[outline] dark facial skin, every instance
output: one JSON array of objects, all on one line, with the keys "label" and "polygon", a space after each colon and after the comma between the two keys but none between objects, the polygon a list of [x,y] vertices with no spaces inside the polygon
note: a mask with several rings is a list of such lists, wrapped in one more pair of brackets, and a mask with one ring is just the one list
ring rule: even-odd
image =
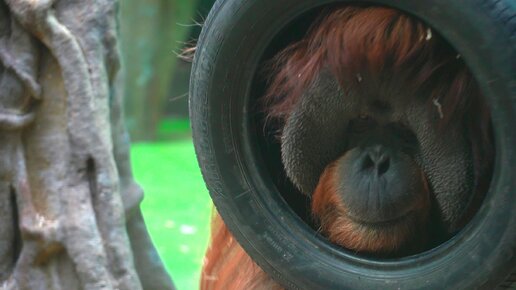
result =
[{"label": "dark facial skin", "polygon": [[[427,219],[432,206],[436,209],[436,215],[446,232],[451,233],[458,229],[458,224],[469,202],[473,189],[473,161],[470,146],[465,135],[464,124],[454,122],[444,128],[439,126],[439,121],[442,116],[436,102],[428,102],[428,96],[418,95],[399,89],[407,86],[389,86],[391,82],[362,76],[344,92],[331,73],[323,72],[303,95],[291,113],[284,128],[281,141],[283,162],[288,176],[301,191],[311,196],[317,188],[321,190],[323,182],[332,183],[330,188],[338,198],[334,205],[351,225],[378,237],[399,234],[399,244],[407,243],[411,236],[402,232],[416,232],[427,224],[421,221]],[[327,179],[319,178],[330,163],[333,168]],[[383,249],[364,249],[378,252]]]},{"label": "dark facial skin", "polygon": [[[398,220],[415,212],[422,200],[428,200],[428,193],[425,189],[425,178],[421,170],[412,157],[415,139],[406,140],[403,135],[404,128],[398,128],[398,126],[377,126],[373,120],[356,120],[367,124],[360,124],[360,131],[355,134],[350,133],[352,141],[357,141],[357,146],[352,145],[342,158],[337,161],[336,176],[337,192],[342,199],[348,210],[348,216],[357,223],[375,225]],[[357,125],[352,123],[350,127],[354,130]]]}]

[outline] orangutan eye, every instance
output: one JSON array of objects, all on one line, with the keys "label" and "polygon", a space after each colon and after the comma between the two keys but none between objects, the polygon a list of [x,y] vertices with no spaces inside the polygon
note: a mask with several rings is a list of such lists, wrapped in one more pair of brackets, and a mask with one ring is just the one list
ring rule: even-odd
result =
[{"label": "orangutan eye", "polygon": [[366,114],[361,114],[358,118],[352,119],[349,124],[349,128],[351,132],[356,133],[361,133],[369,130],[375,127],[376,125],[376,121],[370,116]]}]

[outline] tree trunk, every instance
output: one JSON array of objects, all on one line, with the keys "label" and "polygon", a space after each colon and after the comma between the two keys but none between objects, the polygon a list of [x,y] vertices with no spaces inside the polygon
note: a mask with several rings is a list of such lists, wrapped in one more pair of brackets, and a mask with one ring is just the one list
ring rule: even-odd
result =
[{"label": "tree trunk", "polygon": [[164,270],[147,233],[139,208],[143,193],[133,179],[129,161],[129,142],[123,122],[122,99],[116,18],[117,4],[114,0],[87,1],[83,0],[56,1],[52,0],[0,0],[0,272],[0,290],[27,289],[173,289],[173,285]]}]

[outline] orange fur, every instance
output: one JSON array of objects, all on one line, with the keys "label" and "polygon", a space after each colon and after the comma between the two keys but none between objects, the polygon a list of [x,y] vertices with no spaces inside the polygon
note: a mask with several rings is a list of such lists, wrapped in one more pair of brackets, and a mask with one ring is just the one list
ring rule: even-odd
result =
[{"label": "orange fur", "polygon": [[215,212],[212,221],[212,236],[209,247],[205,256],[201,277],[201,290],[280,290],[284,289],[271,278],[257,265],[252,260],[240,246],[223,222],[219,214]]}]

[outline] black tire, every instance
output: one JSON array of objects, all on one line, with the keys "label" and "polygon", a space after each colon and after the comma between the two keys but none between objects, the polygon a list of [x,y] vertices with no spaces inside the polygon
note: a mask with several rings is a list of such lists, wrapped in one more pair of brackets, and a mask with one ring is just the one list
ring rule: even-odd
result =
[{"label": "black tire", "polygon": [[516,123],[516,0],[431,0],[419,1],[395,0],[339,1],[353,3],[364,2],[393,7],[414,15],[425,21],[449,41],[462,55],[479,81],[492,109],[496,143],[496,157],[494,177],[485,201],[475,218],[458,234],[450,240],[434,249],[414,256],[393,260],[377,260],[354,256],[341,250],[320,238],[295,214],[281,197],[258,149],[251,107],[252,93],[251,87],[264,54],[274,37],[285,27],[300,15],[319,6],[337,2],[332,0],[263,0],[257,1],[223,0],[216,3],[207,20],[199,41],[191,79],[190,111],[195,145],[199,163],[214,203],[229,228],[248,254],[268,273],[288,289],[492,289],[496,286],[508,289],[516,289],[516,261],[516,174],[514,170],[516,162],[516,132],[513,127]]}]

